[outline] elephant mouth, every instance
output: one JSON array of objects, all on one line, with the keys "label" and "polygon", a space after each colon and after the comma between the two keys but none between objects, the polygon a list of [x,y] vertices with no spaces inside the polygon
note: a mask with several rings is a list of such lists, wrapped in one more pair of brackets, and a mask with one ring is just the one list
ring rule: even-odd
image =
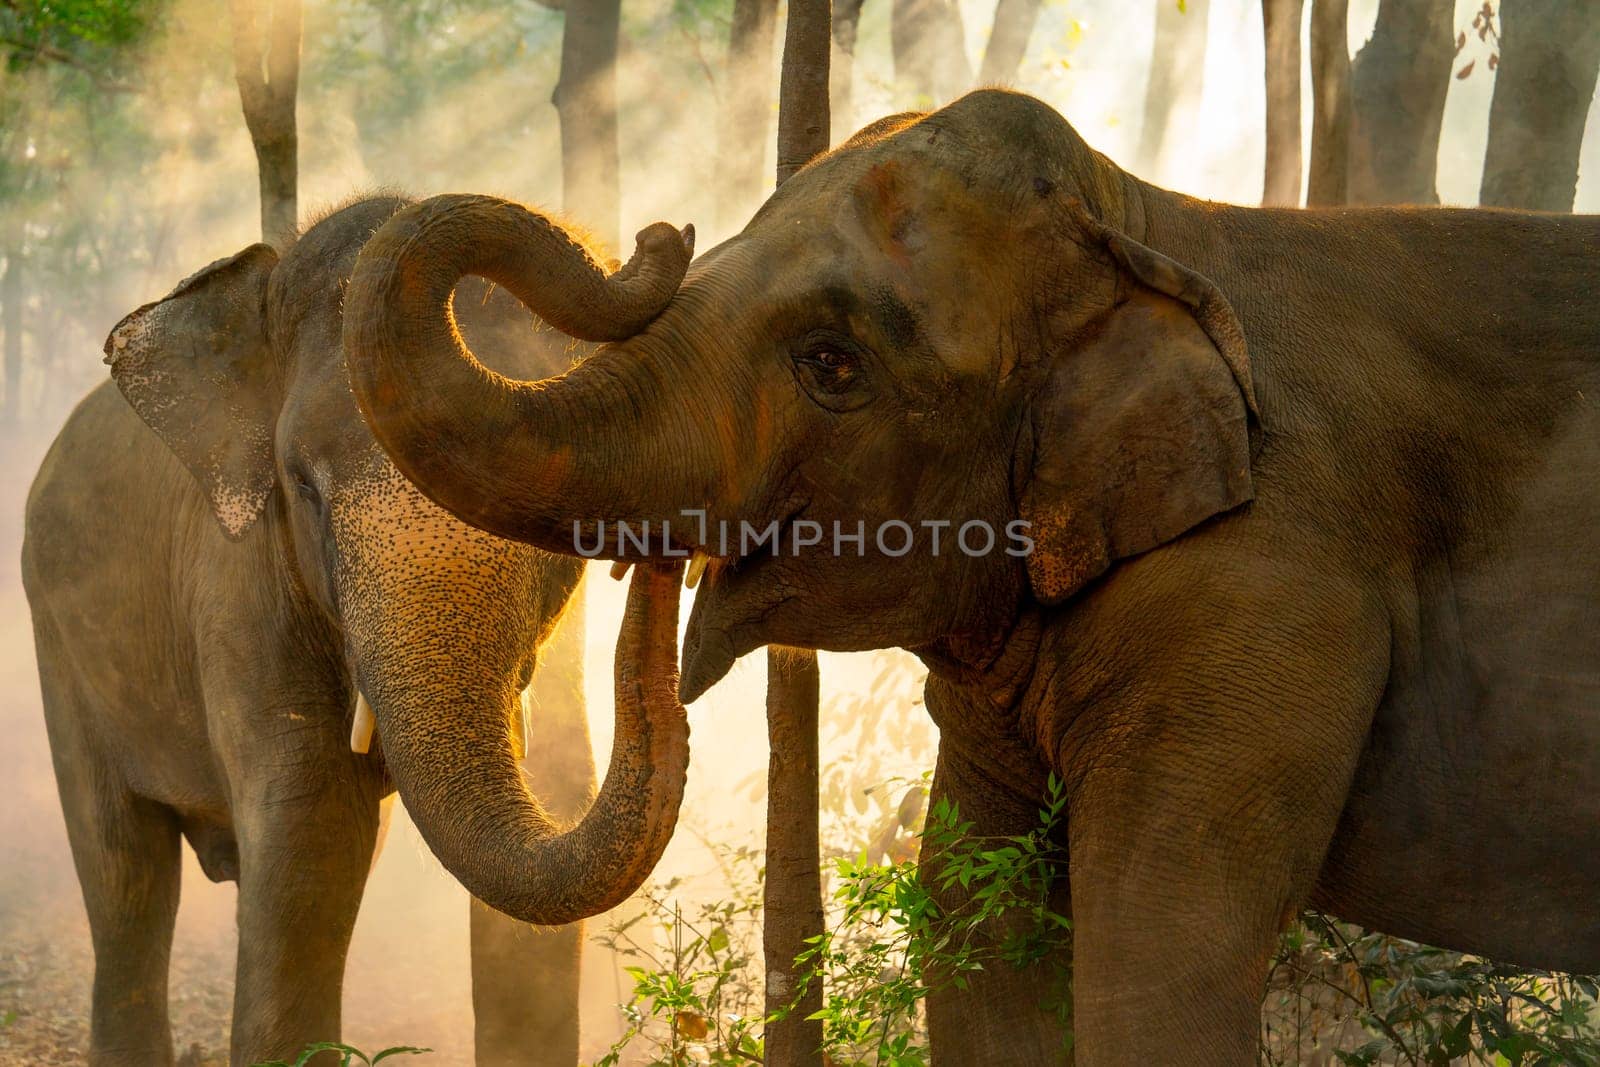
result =
[{"label": "elephant mouth", "polygon": [[[697,699],[727,674],[738,658],[776,640],[771,625],[773,616],[783,604],[799,599],[798,587],[784,576],[802,550],[794,546],[806,508],[802,503],[765,529],[776,529],[776,536],[749,550],[712,557],[697,552],[696,562],[705,559],[685,635],[679,697],[685,705]],[[826,551],[828,544],[810,545],[810,551]]]}]

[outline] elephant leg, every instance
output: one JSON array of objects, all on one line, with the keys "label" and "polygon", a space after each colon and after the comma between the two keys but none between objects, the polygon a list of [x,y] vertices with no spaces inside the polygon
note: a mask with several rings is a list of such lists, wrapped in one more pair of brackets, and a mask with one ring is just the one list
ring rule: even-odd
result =
[{"label": "elephant leg", "polygon": [[[476,1063],[482,1067],[574,1067],[579,1057],[579,986],[583,923],[555,928],[536,928],[512,919],[473,899],[470,906],[471,951]],[[542,650],[528,696],[530,714],[523,747],[533,789],[547,809],[565,821],[577,821],[595,797],[595,770],[583,694],[584,614],[581,588]]]},{"label": "elephant leg", "polygon": [[[269,1059],[293,1059],[305,1046],[314,1042],[339,1040],[341,1029],[341,988],[347,952],[376,842],[379,815],[377,801],[355,781],[331,785],[339,771],[330,767],[315,771],[302,767],[292,780],[272,782],[235,813],[239,828],[240,880],[237,914],[239,940],[231,1054],[234,1067],[245,1067]],[[308,792],[307,781],[322,785]]]},{"label": "elephant leg", "polygon": [[180,883],[179,823],[168,808],[132,794],[78,725],[95,712],[68,667],[55,654],[53,643],[41,628],[39,646],[42,689],[53,762],[71,848],[89,922],[95,958],[88,1062],[95,1067],[163,1067],[174,1062],[168,1011],[168,968]]},{"label": "elephant leg", "polygon": [[[1066,987],[1071,966],[1071,948],[1064,947],[1050,957],[1022,969],[994,961],[965,976],[965,989],[943,984],[927,997],[927,1015],[932,1062],[938,1067],[993,1063],[1038,1064],[1071,1062],[1067,1035],[1052,1005],[1071,993]],[[1025,835],[1039,828],[1039,804],[1026,799],[942,742],[930,797],[930,812],[943,799],[959,806],[961,820],[973,822],[973,834],[980,837]],[[938,893],[938,904],[944,913],[959,912],[969,894],[957,884]],[[1063,876],[1052,889],[1051,907],[1060,914],[1071,915],[1067,880]],[[937,875],[942,860],[926,841],[920,861],[923,871]],[[980,934],[984,939],[1004,937],[1005,928],[998,922]]]},{"label": "elephant leg", "polygon": [[[1262,991],[1277,935],[1308,899],[1336,827],[1387,673],[1385,622],[1355,595],[1319,589],[1314,574],[1290,585],[1306,606],[1300,616],[1280,609],[1270,616],[1230,605],[1242,628],[1199,627],[1181,644],[1151,645],[1145,659],[1106,668],[1139,681],[1137,689],[1081,711],[1061,747],[1068,802],[1074,926],[1074,1024],[1079,1067],[1181,1061],[1247,1067],[1257,1062]],[[1242,670],[1241,664],[1270,664],[1272,669]],[[1271,627],[1250,623],[1272,617]]]},{"label": "elephant leg", "polygon": [[149,1067],[173,1063],[173,1040],[166,1010],[166,975],[173,945],[173,922],[178,914],[179,825],[169,808],[132,794],[80,725],[102,713],[77,679],[76,667],[62,655],[48,623],[35,626],[40,680],[56,780],[94,947],[94,991],[90,1011],[90,1063],[97,1067]]}]

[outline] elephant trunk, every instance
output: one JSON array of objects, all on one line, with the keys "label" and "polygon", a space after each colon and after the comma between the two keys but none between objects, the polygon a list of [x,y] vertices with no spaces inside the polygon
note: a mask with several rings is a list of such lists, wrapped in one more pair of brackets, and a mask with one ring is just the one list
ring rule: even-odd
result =
[{"label": "elephant trunk", "polygon": [[460,525],[422,500],[394,469],[380,462],[369,493],[333,509],[341,558],[339,596],[357,665],[357,682],[377,719],[377,746],[419,831],[446,868],[479,900],[519,920],[557,926],[600,913],[620,903],[643,883],[673,835],[688,761],[686,714],[677,697],[678,568],[636,567],[617,650],[614,745],[609,770],[595,802],[576,824],[564,828],[541,804],[522,777],[512,730],[533,641],[557,590],[543,590],[551,561],[530,550]]},{"label": "elephant trunk", "polygon": [[436,503],[471,525],[553,551],[572,553],[580,530],[591,535],[603,520],[671,520],[683,502],[706,498],[715,464],[688,430],[692,418],[681,409],[693,375],[660,345],[630,344],[603,351],[559,378],[539,383],[513,381],[484,368],[463,344],[451,310],[452,293],[461,278],[474,273],[504,286],[551,325],[578,339],[606,341],[634,338],[674,296],[691,258],[693,233],[659,222],[642,231],[630,263],[608,276],[578,240],[544,216],[510,202],[482,196],[448,195],[426,200],[395,215],[365,244],[346,294],[344,341],[354,392],[375,435],[398,467]]}]

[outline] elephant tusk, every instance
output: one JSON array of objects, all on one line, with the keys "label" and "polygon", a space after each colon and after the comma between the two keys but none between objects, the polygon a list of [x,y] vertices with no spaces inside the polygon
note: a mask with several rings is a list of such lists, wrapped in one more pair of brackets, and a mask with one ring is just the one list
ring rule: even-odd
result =
[{"label": "elephant tusk", "polygon": [[626,577],[633,564],[629,561],[619,560],[612,563],[609,574],[612,579],[619,581]]},{"label": "elephant tusk", "polygon": [[710,560],[708,555],[696,550],[693,555],[685,573],[685,587],[692,590],[698,585],[706,570]]},{"label": "elephant tusk", "polygon": [[358,691],[350,738],[350,746],[352,753],[365,754],[369,752],[375,727],[375,717],[370,705],[365,696]]}]

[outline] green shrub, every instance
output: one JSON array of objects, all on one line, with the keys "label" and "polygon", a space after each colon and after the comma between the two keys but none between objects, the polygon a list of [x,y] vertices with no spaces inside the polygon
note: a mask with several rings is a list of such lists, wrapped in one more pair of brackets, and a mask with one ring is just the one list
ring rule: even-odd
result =
[{"label": "green shrub", "polygon": [[1346,1065],[1405,1064],[1421,1067],[1457,1063],[1543,1067],[1600,1065],[1600,1017],[1596,1017],[1596,979],[1498,965],[1478,957],[1443,950],[1368,931],[1309,911],[1282,936],[1269,979],[1263,1014],[1262,1063],[1272,1065],[1298,1063],[1320,1052]]},{"label": "green shrub", "polygon": [[350,1067],[357,1062],[371,1067],[388,1058],[401,1055],[421,1055],[432,1051],[431,1049],[406,1046],[398,1046],[387,1048],[370,1056],[355,1047],[336,1042],[319,1042],[307,1046],[292,1063],[285,1061],[267,1061],[254,1067],[306,1067],[313,1058],[324,1052],[334,1052],[340,1054],[340,1067]]}]

